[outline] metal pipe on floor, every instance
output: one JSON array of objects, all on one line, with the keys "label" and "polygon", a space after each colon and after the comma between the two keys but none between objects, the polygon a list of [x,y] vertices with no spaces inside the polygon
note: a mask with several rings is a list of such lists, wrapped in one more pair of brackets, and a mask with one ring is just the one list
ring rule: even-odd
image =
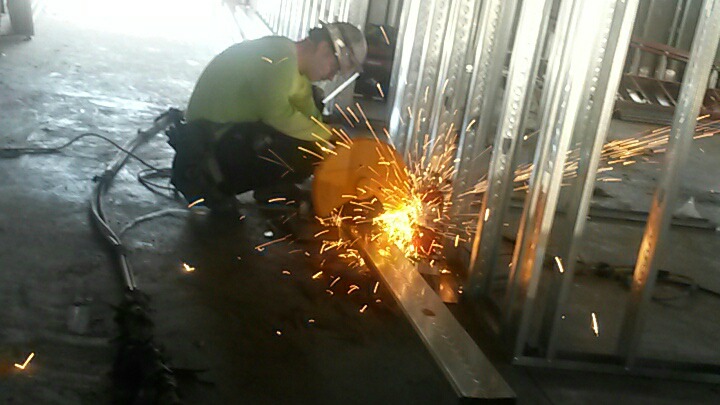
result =
[{"label": "metal pipe on floor", "polygon": [[489,402],[496,403],[514,403],[515,393],[432,288],[418,271],[417,266],[408,259],[398,250],[394,248],[390,256],[380,254],[375,242],[370,242],[361,237],[355,229],[345,226],[340,230],[351,239],[358,241],[358,248],[369,267],[376,271],[402,309],[405,315],[425,345],[463,403]]},{"label": "metal pipe on floor", "polygon": [[636,360],[650,301],[657,276],[656,254],[661,248],[668,230],[678,186],[680,171],[686,161],[692,142],[697,119],[705,92],[712,64],[720,38],[720,0],[705,0],[703,4],[682,86],[669,137],[665,161],[659,183],[654,195],[643,239],[641,243],[637,261],[633,275],[633,282],[620,334],[619,354],[624,357],[625,367],[629,368],[633,366]]}]

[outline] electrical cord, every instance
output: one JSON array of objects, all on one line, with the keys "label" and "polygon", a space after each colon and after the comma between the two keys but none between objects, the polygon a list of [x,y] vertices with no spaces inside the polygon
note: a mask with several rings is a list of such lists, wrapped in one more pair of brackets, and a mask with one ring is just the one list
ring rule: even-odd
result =
[{"label": "electrical cord", "polygon": [[[179,195],[178,191],[174,186],[159,184],[149,180],[149,179],[162,178],[171,178],[172,169],[168,168],[159,169],[159,170],[145,169],[138,173],[137,178],[138,180],[145,188],[154,193],[172,200],[184,201]],[[160,191],[164,190],[172,192],[172,196]]]},{"label": "electrical cord", "polygon": [[76,137],[57,147],[17,147],[19,148],[8,147],[0,148],[0,157],[5,158],[15,158],[22,155],[37,154],[48,154],[57,153],[81,139],[88,137],[92,137],[101,139],[109,143],[114,147],[132,157],[142,164],[150,169],[157,171],[161,170],[147,162],[132,152],[126,149],[114,141],[107,137],[96,133],[84,133]]}]

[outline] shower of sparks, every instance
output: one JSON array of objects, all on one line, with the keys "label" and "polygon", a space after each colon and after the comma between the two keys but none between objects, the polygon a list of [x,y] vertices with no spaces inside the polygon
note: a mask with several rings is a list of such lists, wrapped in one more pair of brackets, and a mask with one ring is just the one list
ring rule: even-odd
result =
[{"label": "shower of sparks", "polygon": [[[476,212],[466,221],[455,221],[449,216],[456,163],[456,129],[451,125],[434,139],[427,135],[416,150],[412,151],[400,162],[393,146],[380,141],[378,133],[388,134],[387,128],[377,132],[372,126],[361,106],[356,104],[359,117],[351,108],[347,107],[348,116],[337,106],[349,124],[364,123],[377,143],[378,164],[370,169],[372,173],[368,183],[357,186],[355,191],[343,194],[348,203],[332,212],[328,217],[315,219],[325,228],[314,235],[320,242],[319,252],[320,256],[332,254],[350,263],[349,269],[361,268],[366,264],[356,245],[362,238],[375,243],[381,256],[388,257],[397,252],[414,261],[443,260],[443,239],[455,245],[471,240],[476,228],[473,222],[479,220]],[[610,141],[604,145],[598,170],[598,181],[615,182],[622,180],[602,173],[611,172],[617,168],[644,161],[663,152],[669,138],[670,126],[638,134],[628,139]],[[563,174],[565,180],[577,177],[581,151],[575,149],[568,152]],[[532,164],[524,164],[517,168],[514,178],[516,191],[527,190],[533,169]],[[703,139],[720,133],[719,121],[699,122],[695,138]],[[318,153],[300,149],[321,159],[335,154],[332,147],[319,140],[316,144]],[[353,236],[329,231],[346,225],[352,225],[363,229],[362,236]],[[477,195],[486,192],[488,182],[486,177],[461,196]],[[335,148],[345,147],[349,149],[353,142],[345,132],[332,129],[333,134],[342,141]],[[332,289],[341,277],[335,277],[326,292],[333,296]],[[348,296],[361,288],[352,284],[347,291]],[[554,258],[562,274],[565,268],[559,258]],[[490,214],[489,210],[479,217],[487,220]],[[594,331],[597,336],[597,322],[594,314]],[[422,108],[415,120],[421,120]],[[317,272],[312,278],[318,278],[323,272]],[[457,212],[457,218],[466,214]],[[377,283],[372,293],[377,291]],[[526,135],[535,136],[536,132]]]},{"label": "shower of sparks", "polygon": [[[451,180],[454,174],[455,134],[452,126],[433,142],[425,138],[421,150],[407,157],[408,167],[402,162],[392,146],[380,141],[360,105],[355,105],[365,124],[377,143],[377,165],[369,166],[370,178],[366,184],[358,185],[355,192],[342,194],[342,198],[349,200],[348,204],[335,210],[326,218],[316,218],[326,229],[316,233],[315,237],[321,240],[319,255],[334,254],[350,263],[350,268],[361,268],[366,264],[355,245],[361,239],[344,236],[341,231],[335,238],[329,236],[329,228],[340,228],[346,224],[357,225],[369,230],[363,237],[378,244],[380,254],[387,257],[394,250],[413,260],[428,260],[442,255],[442,239],[446,238],[457,243],[463,239],[455,231],[447,213],[450,206],[449,197],[452,191]],[[358,287],[351,286],[347,294],[353,293]],[[349,138],[345,141],[350,145],[354,142]],[[372,291],[377,292],[379,282]],[[339,281],[335,279],[330,287]],[[388,134],[387,129],[383,129],[383,133]]]},{"label": "shower of sparks", "polygon": [[595,312],[592,312],[592,328],[594,333],[596,337],[599,337],[599,331],[597,319]]},{"label": "shower of sparks", "polygon": [[185,263],[182,264],[184,272],[191,272],[195,271],[196,268]]},{"label": "shower of sparks", "polygon": [[350,126],[354,128],[355,126],[348,116],[340,106],[336,103],[335,102],[335,107],[338,112],[342,115],[345,120]]},{"label": "shower of sparks", "polygon": [[34,358],[35,354],[33,351],[26,359],[23,364],[21,364],[15,363],[14,366],[19,369],[22,370],[24,370],[33,358]]},{"label": "shower of sparks", "polygon": [[[603,146],[600,156],[600,164],[597,170],[598,174],[613,170],[619,166],[627,166],[642,162],[652,162],[650,158],[665,152],[671,129],[670,125],[659,128],[641,132],[629,138],[610,141]],[[698,124],[695,131],[694,140],[711,137],[720,134],[720,120],[705,121],[708,115],[698,117]],[[513,190],[518,191],[526,190],[533,170],[533,164],[522,164],[515,170],[514,181],[517,185]],[[563,174],[563,179],[570,179],[576,177],[580,158],[579,148],[568,151]],[[484,193],[487,189],[489,180],[485,177],[476,184],[471,193],[478,194]],[[620,182],[619,178],[598,177],[597,181],[610,182]]]}]

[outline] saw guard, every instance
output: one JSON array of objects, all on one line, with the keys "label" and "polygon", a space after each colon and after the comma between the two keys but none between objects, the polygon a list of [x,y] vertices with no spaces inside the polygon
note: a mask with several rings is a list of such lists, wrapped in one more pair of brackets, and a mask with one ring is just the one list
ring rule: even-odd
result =
[{"label": "saw guard", "polygon": [[399,190],[407,190],[409,186],[408,171],[401,157],[393,147],[383,142],[369,138],[354,139],[348,147],[340,146],[335,149],[335,154],[329,154],[315,170],[312,188],[312,198],[315,211],[318,216],[325,217],[329,216],[333,210],[353,200],[368,200],[375,196],[382,202],[386,201],[387,194]]}]

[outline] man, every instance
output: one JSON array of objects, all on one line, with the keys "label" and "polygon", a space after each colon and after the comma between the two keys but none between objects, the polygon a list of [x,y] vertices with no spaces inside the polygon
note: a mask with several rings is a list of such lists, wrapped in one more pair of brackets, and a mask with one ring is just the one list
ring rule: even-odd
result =
[{"label": "man", "polygon": [[310,30],[308,37],[298,42],[282,37],[273,36],[235,44],[214,58],[206,68],[197,82],[186,111],[186,122],[169,131],[170,143],[176,150],[171,181],[190,203],[202,200],[213,211],[233,210],[237,202],[234,195],[282,183],[298,183],[310,176],[317,161],[317,141],[330,139],[333,133],[322,123],[321,104],[314,101],[312,82],[332,79],[339,73],[346,75],[359,70],[367,52],[367,45],[360,30],[348,23],[329,23]]}]

